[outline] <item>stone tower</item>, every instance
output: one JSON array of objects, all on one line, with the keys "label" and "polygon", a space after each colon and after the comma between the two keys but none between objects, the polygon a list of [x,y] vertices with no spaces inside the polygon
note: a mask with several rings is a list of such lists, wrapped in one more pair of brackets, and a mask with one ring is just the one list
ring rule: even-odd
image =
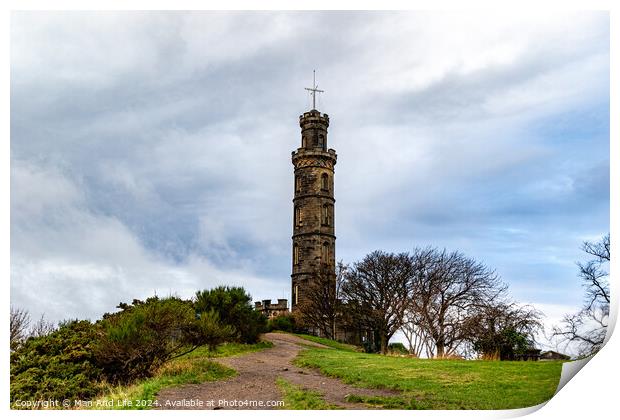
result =
[{"label": "stone tower", "polygon": [[292,241],[292,298],[291,309],[294,311],[299,303],[305,299],[304,291],[320,271],[335,274],[335,253],[334,168],[337,158],[335,150],[327,148],[327,129],[329,125],[329,116],[313,109],[299,117],[301,132],[301,147],[292,152],[292,162],[294,166],[293,232]]}]

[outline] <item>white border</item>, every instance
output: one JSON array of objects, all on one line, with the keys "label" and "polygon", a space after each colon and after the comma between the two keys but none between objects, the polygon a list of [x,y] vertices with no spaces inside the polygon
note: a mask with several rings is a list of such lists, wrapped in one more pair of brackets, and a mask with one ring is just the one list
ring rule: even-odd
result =
[{"label": "white border", "polygon": [[[235,1],[207,3],[195,0],[162,1],[158,0],[145,1],[117,0],[87,2],[75,0],[54,1],[30,0],[15,1],[9,0],[0,11],[0,45],[5,59],[1,68],[3,92],[1,123],[4,143],[0,157],[2,172],[0,187],[5,198],[0,206],[2,217],[2,247],[1,260],[5,275],[2,297],[4,314],[0,335],[3,341],[2,390],[5,399],[2,408],[11,417],[67,417],[87,415],[82,411],[58,411],[30,412],[9,410],[8,335],[10,222],[8,201],[10,180],[9,172],[10,156],[9,110],[10,104],[9,46],[10,10],[197,10],[201,9],[224,10],[308,10],[312,9],[339,10],[351,7],[347,2],[319,0],[294,2],[277,0],[259,2]],[[566,417],[575,418],[600,418],[613,411],[617,406],[617,391],[615,387],[619,372],[617,356],[620,352],[618,341],[613,335],[603,350],[548,403],[526,409],[499,411],[452,411],[412,412],[390,411],[388,415],[397,417],[452,418],[509,418],[530,414],[530,418],[541,419]],[[484,0],[452,1],[405,1],[384,0],[380,2],[359,1],[354,3],[355,8],[366,10],[398,10],[499,9],[530,10],[534,13],[544,10],[611,10],[611,120],[610,124],[611,146],[611,231],[612,247],[616,249],[618,229],[617,215],[620,211],[618,204],[618,158],[620,154],[618,124],[619,109],[618,102],[618,46],[614,39],[618,39],[618,7],[613,1],[593,0],[536,1],[530,0],[496,2]],[[240,413],[227,411],[183,413],[176,411],[172,414],[176,418],[187,415],[196,418],[203,418],[208,415],[223,419],[249,415],[255,418],[284,418],[292,415],[303,418],[315,417],[318,413],[281,411]],[[121,417],[168,417],[172,413],[140,412],[89,412],[87,416],[96,418]],[[617,282],[614,278],[618,265],[615,259],[611,261],[612,301],[612,324],[615,325],[618,307],[616,296]],[[321,412],[326,417],[377,416],[374,412],[339,411]],[[575,367],[567,364],[563,370],[563,378]]]}]

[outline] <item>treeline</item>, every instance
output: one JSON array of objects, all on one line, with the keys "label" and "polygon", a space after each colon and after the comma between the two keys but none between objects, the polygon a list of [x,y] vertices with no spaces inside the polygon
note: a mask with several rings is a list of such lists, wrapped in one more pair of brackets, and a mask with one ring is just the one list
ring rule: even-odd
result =
[{"label": "treeline", "polygon": [[106,314],[94,323],[86,320],[64,321],[55,328],[46,323],[36,331],[28,330],[27,313],[19,310],[11,309],[11,332],[10,381],[11,401],[82,400],[93,398],[101,392],[106,384],[127,384],[153,375],[165,362],[189,353],[202,346],[208,346],[212,351],[223,342],[255,343],[266,329],[267,319],[253,309],[250,297],[243,288],[219,287],[197,292],[194,299],[186,300],[175,297],[150,297],[144,301],[134,300],[131,304],[123,303],[118,305],[119,312]]},{"label": "treeline", "polygon": [[398,330],[402,331],[407,339],[410,353],[419,357],[479,357],[508,360],[522,356],[534,342],[536,333],[542,329],[541,313],[531,307],[518,304],[510,299],[507,288],[495,271],[480,262],[461,253],[431,248],[417,248],[413,252],[395,253],[376,251],[369,254],[361,260],[350,265],[338,264],[336,274],[320,273],[301,304],[299,324],[331,338],[336,338],[335,326],[342,326],[343,330],[366,333],[365,350],[373,352],[387,353],[389,341]]}]

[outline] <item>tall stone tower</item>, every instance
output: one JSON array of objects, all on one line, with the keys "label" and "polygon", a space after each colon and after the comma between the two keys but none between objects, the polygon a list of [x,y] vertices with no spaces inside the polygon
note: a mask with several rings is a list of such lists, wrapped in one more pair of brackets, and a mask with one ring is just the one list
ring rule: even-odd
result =
[{"label": "tall stone tower", "polygon": [[301,131],[301,147],[292,152],[292,162],[294,166],[293,232],[292,241],[292,299],[291,308],[294,312],[296,308],[306,297],[305,291],[310,283],[315,280],[318,272],[335,274],[335,254],[334,169],[337,158],[335,150],[327,148],[327,129],[329,125],[329,116],[313,109],[299,116]]}]

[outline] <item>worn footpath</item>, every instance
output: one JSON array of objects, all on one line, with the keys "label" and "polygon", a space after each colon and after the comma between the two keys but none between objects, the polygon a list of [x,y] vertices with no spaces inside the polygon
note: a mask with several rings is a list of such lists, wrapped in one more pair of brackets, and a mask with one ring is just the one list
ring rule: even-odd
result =
[{"label": "worn footpath", "polygon": [[337,379],[324,376],[314,369],[300,368],[291,363],[304,346],[325,348],[326,347],[291,335],[279,333],[267,333],[264,338],[275,345],[265,350],[220,359],[216,361],[237,370],[238,374],[230,379],[165,389],[160,392],[157,398],[160,408],[165,409],[271,409],[278,408],[276,402],[282,400],[282,395],[276,383],[277,378],[281,378],[305,390],[318,391],[329,404],[348,409],[367,409],[367,405],[345,401],[348,394],[377,396],[396,395],[395,391],[360,388],[345,384]]}]

